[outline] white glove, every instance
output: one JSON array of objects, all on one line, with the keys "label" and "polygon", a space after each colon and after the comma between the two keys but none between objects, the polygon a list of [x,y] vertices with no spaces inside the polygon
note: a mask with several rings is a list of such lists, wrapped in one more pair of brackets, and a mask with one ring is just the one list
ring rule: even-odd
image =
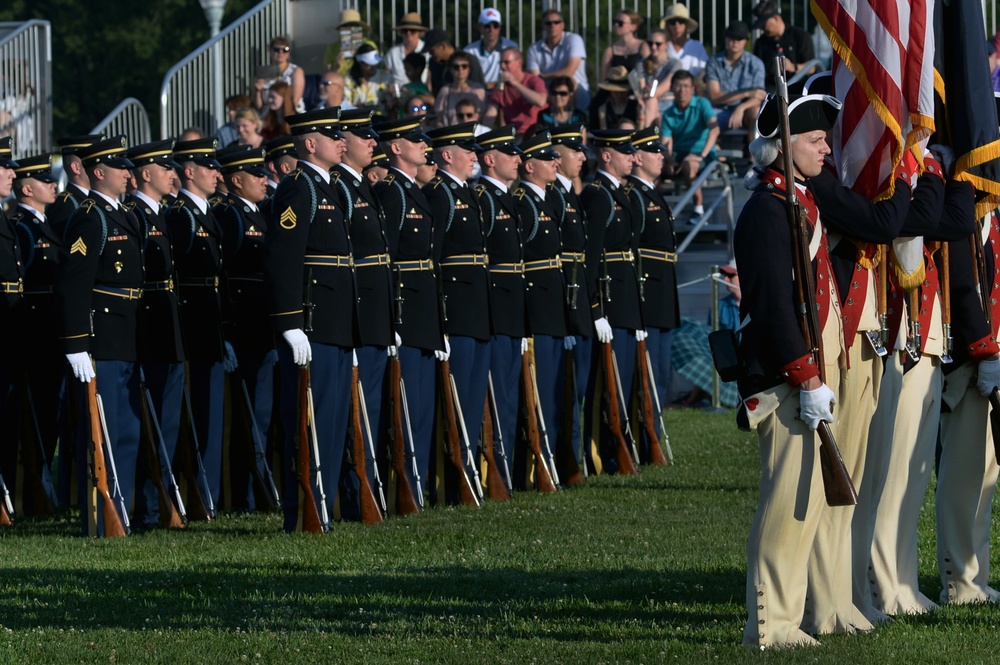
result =
[{"label": "white glove", "polygon": [[570,335],[563,338],[563,344],[565,350],[571,350],[575,347],[576,343],[575,335]]},{"label": "white glove", "polygon": [[520,346],[522,356],[528,352],[528,338],[524,337],[525,338],[521,338],[521,342]]},{"label": "white glove", "polygon": [[980,361],[978,365],[978,376],[976,384],[977,389],[983,397],[988,397],[994,389],[1000,387],[1000,360],[995,359]]},{"label": "white glove", "polygon": [[450,356],[450,346],[449,341],[447,335],[442,339],[444,339],[444,350],[435,350],[434,354],[437,360],[443,362],[449,360]]},{"label": "white glove", "polygon": [[398,347],[402,345],[402,340],[400,335],[398,332],[394,332],[395,342],[395,346]]},{"label": "white glove", "polygon": [[224,356],[223,361],[224,371],[227,373],[232,373],[238,368],[238,361],[233,348],[230,342],[224,340]]},{"label": "white glove", "polygon": [[836,402],[836,397],[833,391],[824,383],[818,388],[810,391],[800,389],[800,418],[813,430],[817,429],[821,421],[834,422],[832,407]]},{"label": "white glove", "polygon": [[393,358],[398,357],[398,348],[402,345],[402,340],[398,332],[394,332],[395,344],[387,347],[387,353],[388,357]]},{"label": "white glove", "polygon": [[358,358],[356,352],[356,350],[352,350],[352,366],[354,367],[358,367]]},{"label": "white glove", "polygon": [[648,332],[643,329],[637,329],[635,333],[635,337],[637,342],[645,341],[648,336]]},{"label": "white glove", "polygon": [[612,329],[606,317],[601,317],[594,322],[594,325],[598,339],[602,343],[611,343],[613,336]]},{"label": "white glove", "polygon": [[296,365],[305,367],[311,360],[312,355],[311,350],[311,345],[307,336],[300,328],[283,331],[282,336],[291,348],[293,355],[293,360]]},{"label": "white glove", "polygon": [[97,376],[96,375],[90,355],[86,352],[72,353],[65,355],[73,371],[74,376],[81,382],[88,383]]}]

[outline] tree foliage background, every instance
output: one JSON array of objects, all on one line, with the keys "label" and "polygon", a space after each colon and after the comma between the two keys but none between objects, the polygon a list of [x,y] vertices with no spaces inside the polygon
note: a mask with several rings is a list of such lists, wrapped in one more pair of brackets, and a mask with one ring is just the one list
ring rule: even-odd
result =
[{"label": "tree foliage background", "polygon": [[[121,0],[5,0],[0,6],[0,21],[49,20],[52,32],[53,109],[54,137],[87,132],[126,97],[134,97],[140,100],[150,114],[152,126],[157,126],[158,95],[164,74],[173,65],[209,38],[209,28],[198,0],[151,0],[138,2]],[[223,27],[253,7],[260,0],[228,0],[223,21]]]}]

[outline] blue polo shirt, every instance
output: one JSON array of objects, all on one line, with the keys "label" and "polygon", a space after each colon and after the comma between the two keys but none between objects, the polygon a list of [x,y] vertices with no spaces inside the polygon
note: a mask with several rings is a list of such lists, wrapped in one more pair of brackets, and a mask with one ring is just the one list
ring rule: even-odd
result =
[{"label": "blue polo shirt", "polygon": [[[695,152],[700,153],[706,144],[709,132],[709,121],[716,119],[716,114],[707,98],[694,96],[688,106],[681,111],[675,103],[662,114],[661,131],[661,137],[669,136],[673,138],[673,153],[675,160],[680,160],[689,154]],[[714,146],[704,163],[715,159],[716,151]]]}]

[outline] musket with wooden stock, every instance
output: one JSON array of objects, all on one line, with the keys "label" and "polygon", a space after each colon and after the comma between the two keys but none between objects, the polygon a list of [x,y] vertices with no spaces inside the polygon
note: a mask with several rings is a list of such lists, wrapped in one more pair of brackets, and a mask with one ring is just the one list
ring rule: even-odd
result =
[{"label": "musket with wooden stock", "polygon": [[653,393],[650,387],[653,382],[651,378],[651,369],[648,352],[645,340],[637,341],[637,362],[639,411],[640,419],[649,442],[649,461],[654,466],[669,466],[670,463],[665,455],[661,446],[659,436],[655,428],[656,418],[655,414],[660,405],[654,404]]},{"label": "musket with wooden stock", "polygon": [[[513,456],[513,450],[510,456],[506,454],[507,449],[500,424],[492,376],[491,372],[488,372],[487,383],[486,411],[484,415],[489,419],[489,425],[493,435],[491,442],[494,454],[498,453],[501,461],[498,465],[502,475],[502,483],[508,494],[512,496],[513,490],[513,484],[510,472]],[[492,461],[498,458],[491,457]],[[484,419],[484,429],[486,423]]]},{"label": "musket with wooden stock", "polygon": [[255,497],[259,504],[258,509],[266,511],[274,511],[280,509],[280,496],[276,487],[270,466],[267,461],[266,446],[258,425],[246,381],[238,372],[234,372],[231,376],[238,394],[232,398],[238,400],[243,412],[243,418],[248,437],[244,440],[251,444],[245,448],[245,454],[252,456],[253,462],[249,465],[249,469],[255,493]]},{"label": "musket with wooden stock", "polygon": [[[329,527],[317,445],[314,445],[314,417],[312,413],[311,378],[310,369],[308,364],[299,368],[297,409],[298,425],[295,437],[296,453],[296,471],[299,487],[299,528],[306,533],[324,533]],[[313,474],[317,490],[320,496],[318,501],[313,490]]]},{"label": "musket with wooden stock", "polygon": [[624,475],[639,475],[625,434],[628,428],[627,421],[627,414],[623,413],[621,406],[623,402],[619,395],[620,389],[618,385],[616,364],[612,346],[610,342],[602,344],[602,357],[604,366],[605,382],[605,392],[607,421],[611,434],[615,441],[615,452],[618,469],[618,473]]},{"label": "musket with wooden stock", "polygon": [[445,452],[445,458],[453,467],[457,475],[459,486],[459,499],[462,504],[479,506],[480,502],[476,491],[471,482],[466,468],[454,394],[451,387],[453,379],[451,375],[449,360],[439,362],[440,386],[442,400]]},{"label": "musket with wooden stock", "polygon": [[390,431],[392,457],[391,462],[396,478],[396,509],[399,515],[407,515],[419,512],[420,507],[416,498],[417,494],[410,481],[410,476],[407,467],[407,458],[413,456],[407,446],[408,420],[403,410],[401,367],[399,357],[389,358],[389,391],[392,414],[392,425]]},{"label": "musket with wooden stock", "polygon": [[486,463],[486,483],[487,495],[491,500],[500,501],[506,501],[511,499],[511,490],[506,486],[503,475],[498,467],[495,434],[499,430],[494,428],[493,418],[489,394],[484,401],[484,413],[482,429],[482,439],[483,445],[482,450]]},{"label": "musket with wooden stock", "polygon": [[534,458],[534,468],[537,491],[541,493],[552,493],[557,492],[558,488],[548,466],[546,453],[543,449],[536,402],[536,395],[530,362],[528,354],[522,354],[522,388],[524,407],[524,419],[529,449]]},{"label": "musket with wooden stock", "polygon": [[104,434],[106,429],[103,424],[95,376],[87,384],[88,410],[90,429],[90,455],[93,487],[87,498],[96,504],[87,508],[92,516],[93,528],[92,535],[97,535],[96,524],[97,503],[101,503],[101,515],[103,519],[103,537],[120,537],[129,535],[123,516],[118,511],[117,503],[113,497],[105,454],[105,445],[111,445],[106,440]]},{"label": "musket with wooden stock", "polygon": [[0,526],[13,526],[14,508],[12,503],[10,494],[2,475],[0,475]]},{"label": "musket with wooden stock", "polygon": [[[800,326],[804,340],[820,373],[819,379],[825,383],[825,370],[821,331],[815,301],[816,285],[809,245],[810,234],[807,219],[799,204],[794,177],[794,166],[791,151],[791,137],[788,110],[788,94],[784,71],[784,56],[776,56],[774,63],[782,147],[783,166],[786,178],[786,209],[792,239],[795,303],[800,316]],[[856,505],[857,494],[828,423],[820,420],[817,430],[820,441],[820,462],[827,504],[831,506]]]},{"label": "musket with wooden stock", "polygon": [[[972,268],[976,293],[980,295],[980,302],[990,331],[993,331],[992,311],[989,293],[983,288],[983,284],[990,284],[986,277],[985,251],[983,246],[981,233],[977,223],[977,232],[969,237],[970,247],[974,262]],[[1000,389],[994,388],[989,397],[990,407],[990,420],[994,449],[995,458],[1000,462]]]},{"label": "musket with wooden stock", "polygon": [[29,435],[28,439],[22,438],[20,444],[21,452],[18,456],[19,477],[18,484],[21,488],[22,503],[30,491],[32,514],[39,516],[53,515],[58,502],[52,478],[30,385],[25,380],[24,384],[26,429]]},{"label": "musket with wooden stock", "polygon": [[[351,408],[352,450],[351,461],[355,472],[359,480],[359,501],[362,521],[366,526],[384,521],[384,500],[380,503],[376,498],[374,489],[367,474],[367,456],[369,447],[366,442],[371,442],[370,430],[367,426],[367,414],[364,406],[362,388],[359,380],[358,367],[352,368],[352,394]],[[375,457],[372,453],[372,465],[376,464]],[[375,479],[378,484],[377,470],[375,468]],[[382,493],[380,483],[377,490]]]},{"label": "musket with wooden stock", "polygon": [[[188,524],[183,502],[171,469],[162,434],[150,392],[141,378],[140,385],[141,395],[140,408],[142,436],[150,479],[157,491],[160,523],[163,527],[174,528],[184,528]],[[169,481],[170,486],[164,481],[166,477]]]},{"label": "musket with wooden stock", "polygon": [[174,454],[179,456],[180,461],[177,465],[187,484],[186,503],[188,520],[208,521],[217,516],[201,455],[190,398],[189,391],[186,384],[183,390],[183,405],[184,410],[182,424],[186,418],[186,426],[178,440],[178,451]]}]

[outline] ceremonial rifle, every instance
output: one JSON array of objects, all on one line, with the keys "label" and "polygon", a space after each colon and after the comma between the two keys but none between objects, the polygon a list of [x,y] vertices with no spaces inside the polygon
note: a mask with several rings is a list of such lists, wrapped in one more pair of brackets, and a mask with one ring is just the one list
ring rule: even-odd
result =
[{"label": "ceremonial rifle", "polygon": [[[34,437],[34,445],[24,441],[24,455],[18,459],[25,470],[25,481],[31,475],[32,506],[35,515],[53,515],[58,502],[52,478],[30,385],[25,381],[24,386],[26,405],[26,416],[29,421],[30,430]],[[22,498],[26,492],[22,489]]]},{"label": "ceremonial rifle", "polygon": [[452,379],[449,361],[445,360],[440,362],[439,368],[441,383],[440,387],[442,400],[444,434],[446,459],[451,463],[457,474],[459,486],[459,498],[462,504],[480,506],[480,501],[470,481],[463,458],[458,419],[456,411],[455,395],[452,391]]},{"label": "ceremonial rifle", "polygon": [[121,537],[129,534],[112,494],[107,467],[105,460],[105,431],[99,398],[96,387],[96,378],[92,378],[87,384],[90,432],[90,457],[92,473],[92,491],[88,493],[88,498],[95,504],[87,507],[91,516],[93,529],[91,533],[97,536],[96,521],[98,500],[100,498],[104,537]]},{"label": "ceremonial rifle", "polygon": [[[314,442],[315,433],[312,409],[311,380],[310,369],[308,364],[299,368],[298,387],[298,426],[295,438],[296,452],[296,471],[300,489],[299,496],[299,524],[302,531],[309,533],[323,533],[328,529],[329,523],[323,489],[318,447]],[[315,484],[320,497],[318,502],[313,489],[312,475],[315,475]]]},{"label": "ceremonial rifle", "polygon": [[182,463],[178,465],[188,485],[186,504],[188,519],[199,521],[209,521],[216,516],[215,508],[204,465],[202,460],[188,388],[185,381],[183,392],[183,405],[187,423],[186,436],[179,436],[177,454],[181,455]]},{"label": "ceremonial rifle", "polygon": [[413,490],[421,511],[424,507],[424,497],[423,488],[417,462],[413,437],[411,426],[411,420],[408,405],[405,381],[400,376],[400,393],[407,438],[408,447],[415,486]]},{"label": "ceremonial rifle", "polygon": [[655,379],[652,375],[652,370],[649,356],[645,340],[637,341],[638,373],[638,398],[640,402],[640,420],[646,433],[649,443],[650,463],[655,466],[668,466],[670,463],[664,453],[659,441],[659,437],[655,429],[655,411],[661,407],[658,402],[654,405],[652,385],[655,391]]},{"label": "ceremonial rifle", "polygon": [[536,414],[540,432],[540,439],[544,453],[548,462],[551,475],[554,484],[559,488],[560,483],[552,447],[550,445],[547,428],[541,403],[540,394],[538,390],[536,373],[534,365],[529,362],[529,373],[535,406]]},{"label": "ceremonial rifle", "polygon": [[242,398],[241,402],[244,413],[244,420],[249,435],[252,448],[249,452],[253,455],[254,463],[249,466],[254,485],[256,498],[263,503],[262,509],[268,511],[276,511],[280,506],[280,496],[277,490],[271,470],[266,458],[266,447],[261,433],[257,424],[253,406],[245,380],[238,372],[230,374],[238,384]]},{"label": "ceremonial rifle", "polygon": [[491,372],[488,372],[487,393],[487,415],[492,419],[490,423],[491,428],[495,435],[493,443],[494,451],[499,453],[502,460],[503,479],[503,485],[506,489],[508,493],[512,495],[513,489],[512,479],[510,475],[510,467],[513,455],[509,458],[506,454],[506,446],[504,442],[502,430],[500,426],[493,381]]},{"label": "ceremonial rifle", "polygon": [[[162,526],[170,528],[183,528],[188,524],[184,506],[179,489],[173,476],[151,395],[143,380],[140,380],[141,395],[140,410],[143,434],[142,439],[144,441],[150,479],[157,490],[160,522]],[[165,478],[169,479],[170,487],[164,482]]]},{"label": "ceremonial rifle", "polygon": [[[403,408],[402,391],[401,364],[399,358],[389,358],[389,379],[390,403],[392,411],[392,426],[390,430],[392,442],[392,464],[396,477],[396,510],[401,515],[407,515],[419,512],[420,508],[415,498],[416,494],[411,484],[406,462],[407,454],[406,438],[405,434],[409,429],[408,415]],[[410,440],[412,445],[412,435]]]},{"label": "ceremonial rifle", "polygon": [[505,485],[503,476],[498,469],[499,464],[496,459],[495,432],[489,394],[484,401],[484,413],[482,429],[482,452],[486,462],[486,480],[487,494],[491,500],[506,501],[511,498],[511,492]]},{"label": "ceremonial rifle", "polygon": [[950,257],[949,244],[945,241],[941,246],[941,270],[940,268],[942,299],[942,318],[944,337],[943,353],[941,357],[941,362],[947,364],[952,362],[951,352],[953,348],[953,339],[951,329],[951,322],[952,318],[951,309],[950,278]]},{"label": "ceremonial rifle", "polygon": [[615,451],[618,469],[618,473],[625,475],[638,475],[638,471],[633,460],[622,426],[622,416],[628,417],[620,411],[619,390],[616,380],[616,364],[611,342],[601,344],[603,348],[602,357],[604,366],[605,382],[605,393],[607,421],[611,434],[615,441]]},{"label": "ceremonial rifle", "polygon": [[[352,450],[351,461],[355,472],[359,480],[359,500],[362,522],[367,525],[383,522],[383,510],[376,498],[374,491],[367,475],[366,450],[367,414],[364,409],[362,389],[359,380],[358,369],[355,365],[352,371],[351,419],[352,427]],[[372,450],[372,465],[376,464],[374,450]],[[373,472],[378,483],[377,469]],[[380,483],[378,492],[382,492]],[[370,442],[370,431],[368,437]]]},{"label": "ceremonial rifle", "polygon": [[483,487],[477,467],[477,462],[472,452],[472,443],[469,437],[467,430],[456,383],[453,376],[450,376],[450,385],[456,412],[457,419],[462,437],[466,467],[471,470],[472,477],[471,481],[474,488],[480,501],[484,499]]},{"label": "ceremonial rifle", "polygon": [[[783,164],[786,182],[786,211],[791,232],[795,297],[796,306],[800,315],[800,326],[804,340],[820,373],[819,379],[825,383],[825,370],[822,337],[815,300],[816,286],[809,246],[810,237],[807,217],[799,204],[794,175],[788,107],[788,94],[784,71],[784,56],[775,57],[775,78],[777,85],[777,99],[781,133]],[[820,420],[817,430],[820,440],[820,456],[822,475],[827,503],[831,506],[856,505],[857,494],[828,423]]]},{"label": "ceremonial rifle", "polygon": [[14,510],[9,491],[1,474],[0,477],[0,526],[9,526],[13,525]]},{"label": "ceremonial rifle", "polygon": [[534,468],[537,490],[541,493],[553,493],[559,491],[550,471],[542,446],[536,401],[536,393],[534,389],[530,363],[528,354],[522,354],[522,379],[524,410],[524,420],[529,448],[535,460]]},{"label": "ceremonial rifle", "polygon": [[[973,277],[976,291],[979,295],[988,327],[992,334],[993,329],[992,310],[989,294],[983,288],[982,284],[991,284],[986,278],[985,252],[982,242],[982,236],[977,223],[977,232],[969,237],[973,258],[974,256]],[[994,388],[989,397],[990,407],[990,419],[995,458],[1000,462],[1000,389]]]}]

